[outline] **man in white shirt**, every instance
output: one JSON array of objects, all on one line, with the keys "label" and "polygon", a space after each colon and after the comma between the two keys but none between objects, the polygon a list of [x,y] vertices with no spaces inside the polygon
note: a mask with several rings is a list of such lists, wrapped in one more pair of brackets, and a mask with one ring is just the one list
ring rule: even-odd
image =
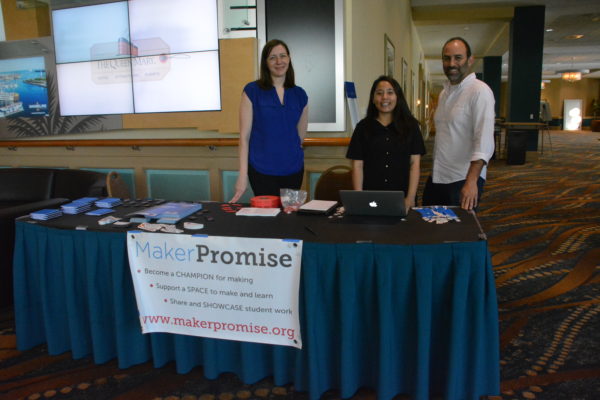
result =
[{"label": "man in white shirt", "polygon": [[476,79],[475,74],[470,71],[474,61],[469,44],[462,38],[457,37],[449,39],[445,44],[442,53],[443,69],[448,79],[439,97],[438,106],[434,117],[436,130],[433,158],[433,171],[426,184],[423,197],[423,205],[454,205],[470,211],[478,206],[486,177],[487,165],[494,152],[494,127],[495,117],[493,91],[483,82]]}]

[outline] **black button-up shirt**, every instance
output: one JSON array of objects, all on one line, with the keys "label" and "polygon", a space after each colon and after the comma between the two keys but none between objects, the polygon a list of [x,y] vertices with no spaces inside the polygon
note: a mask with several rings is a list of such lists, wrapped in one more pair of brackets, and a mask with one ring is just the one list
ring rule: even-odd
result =
[{"label": "black button-up shirt", "polygon": [[363,160],[363,190],[402,190],[406,193],[408,189],[410,166],[410,156],[414,154],[425,155],[425,148],[421,133],[418,126],[407,134],[402,136],[397,133],[393,124],[385,127],[376,120],[369,120],[365,118],[358,123],[353,133],[346,157],[355,160]]}]

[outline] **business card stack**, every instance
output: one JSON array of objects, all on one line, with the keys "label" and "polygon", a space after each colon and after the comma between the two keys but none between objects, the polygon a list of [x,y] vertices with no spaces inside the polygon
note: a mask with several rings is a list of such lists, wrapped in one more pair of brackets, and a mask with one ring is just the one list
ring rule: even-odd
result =
[{"label": "business card stack", "polygon": [[121,199],[117,198],[105,198],[103,199],[95,201],[95,205],[99,208],[112,208],[117,206],[121,204]]},{"label": "business card stack", "polygon": [[30,213],[30,217],[35,220],[47,220],[55,218],[62,216],[62,212],[58,209],[43,209]]}]

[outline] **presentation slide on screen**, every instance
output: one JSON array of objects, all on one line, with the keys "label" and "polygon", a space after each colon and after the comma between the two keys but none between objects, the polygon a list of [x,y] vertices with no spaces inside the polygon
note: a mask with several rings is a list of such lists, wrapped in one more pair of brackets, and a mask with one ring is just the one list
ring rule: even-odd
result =
[{"label": "presentation slide on screen", "polygon": [[302,248],[302,241],[274,239],[223,237],[199,235],[172,235],[134,231],[127,234],[128,256],[143,333],[163,332],[221,339],[281,345],[302,348],[298,308],[298,303]]},{"label": "presentation slide on screen", "polygon": [[131,41],[135,45],[139,47],[139,55],[151,55],[162,54],[151,48],[146,48],[140,41],[151,38],[161,38],[169,47],[171,53],[183,53],[218,50],[218,34],[216,1],[196,0],[145,0],[143,1],[130,1],[129,5]]},{"label": "presentation slide on screen", "polygon": [[219,57],[217,50],[212,52],[187,53],[173,54],[165,56],[156,56],[136,58],[132,59],[133,69],[133,85],[134,109],[136,113],[174,111],[220,110]]},{"label": "presentation slide on screen", "polygon": [[[109,84],[98,83],[101,78],[93,79],[92,75],[96,68],[97,61],[62,64],[56,65],[60,108],[62,115],[83,115],[106,114],[134,113],[131,77],[125,66],[121,68],[123,72],[119,74],[119,70],[115,70],[115,76]],[[115,62],[121,61],[127,65],[128,60],[114,60]]]},{"label": "presentation slide on screen", "polygon": [[80,115],[191,111],[212,111],[221,109],[218,35],[216,2],[212,0],[172,0],[168,2],[161,0],[129,1],[54,10],[52,16],[57,68],[61,115]]},{"label": "presentation slide on screen", "polygon": [[[75,62],[90,61],[95,59],[129,57],[128,53],[124,52],[120,55],[115,45],[110,52],[109,46],[117,44],[120,38],[129,42],[129,23],[127,1],[105,4],[56,10],[52,11],[53,38],[54,36],[56,64]],[[107,48],[105,52],[98,51],[98,46]]]}]

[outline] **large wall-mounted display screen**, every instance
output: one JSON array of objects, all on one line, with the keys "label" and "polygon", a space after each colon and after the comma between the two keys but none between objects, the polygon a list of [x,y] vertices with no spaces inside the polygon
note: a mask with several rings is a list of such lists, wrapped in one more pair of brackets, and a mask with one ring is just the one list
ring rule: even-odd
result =
[{"label": "large wall-mounted display screen", "polygon": [[221,106],[220,89],[217,14],[216,0],[130,0],[111,3],[52,10],[52,20],[57,68],[58,87],[61,115],[80,115],[219,110]]},{"label": "large wall-mounted display screen", "polygon": [[39,57],[32,57],[8,59],[0,60],[0,117],[23,117],[48,116],[48,95],[44,57]]}]

